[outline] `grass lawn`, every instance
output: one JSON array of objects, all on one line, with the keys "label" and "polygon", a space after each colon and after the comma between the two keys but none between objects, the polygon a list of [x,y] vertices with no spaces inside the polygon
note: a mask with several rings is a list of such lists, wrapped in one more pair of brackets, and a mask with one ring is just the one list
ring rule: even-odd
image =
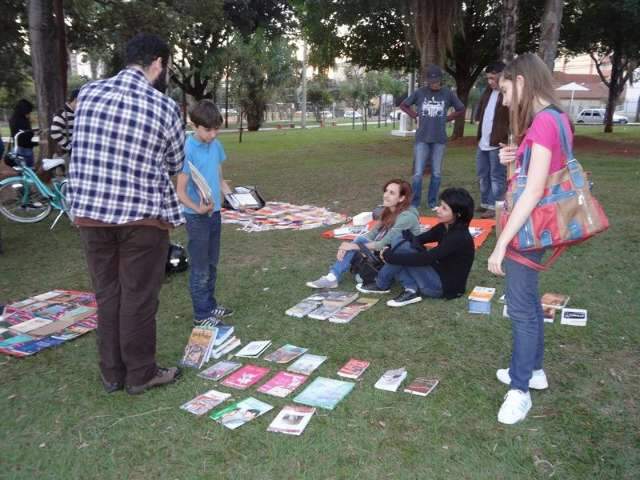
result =
[{"label": "grass lawn", "polygon": [[[261,479],[594,479],[633,479],[640,473],[639,343],[640,339],[639,253],[640,167],[638,156],[612,155],[605,151],[577,150],[578,157],[593,174],[595,192],[612,220],[610,231],[566,253],[549,273],[541,275],[541,290],[571,294],[571,306],[590,310],[586,328],[547,324],[546,368],[550,390],[532,393],[533,407],[526,421],[512,428],[499,425],[495,417],[507,388],[495,379],[495,369],[509,365],[511,329],[496,300],[491,316],[472,316],[466,312],[466,299],[427,301],[396,310],[379,304],[347,325],[286,317],[283,311],[311,292],[303,283],[327,272],[338,243],[320,238],[320,231],[245,233],[224,225],[217,299],[236,310],[232,320],[242,341],[271,339],[276,347],[289,342],[330,358],[313,374],[331,377],[351,357],[371,360],[371,366],[349,396],[332,411],[319,410],[300,439],[265,432],[267,426],[287,400],[219,387],[239,399],[252,395],[275,406],[273,411],[233,432],[204,417],[200,419],[178,409],[182,403],[217,385],[199,378],[190,369],[177,384],[133,398],[121,392],[105,395],[99,382],[94,332],[65,345],[22,360],[0,357],[0,411],[4,412],[0,440],[2,478],[109,479],[187,479],[206,478]],[[410,177],[412,139],[390,137],[389,130],[370,125],[368,132],[343,128],[245,133],[242,145],[233,134],[221,136],[229,156],[224,175],[235,184],[256,184],[267,199],[319,205],[350,214],[370,209],[380,201],[382,184],[391,177]],[[49,232],[50,219],[37,225],[17,225],[0,218],[5,254],[0,257],[0,304],[57,288],[91,289],[76,230],[65,221]],[[186,273],[168,278],[162,291],[158,322],[158,360],[163,366],[178,362],[190,331],[191,312]],[[452,143],[447,150],[442,188],[461,185],[477,197],[473,140]],[[436,376],[442,382],[428,398],[376,390],[372,386],[385,369],[407,366],[409,377]],[[492,236],[478,252],[468,285],[496,286],[501,295],[504,282],[488,273],[485,263],[495,241]],[[640,128],[607,136],[640,147]],[[171,236],[184,244],[186,235],[181,227]],[[283,370],[259,359],[255,363]],[[353,290],[350,278],[342,286]]]}]

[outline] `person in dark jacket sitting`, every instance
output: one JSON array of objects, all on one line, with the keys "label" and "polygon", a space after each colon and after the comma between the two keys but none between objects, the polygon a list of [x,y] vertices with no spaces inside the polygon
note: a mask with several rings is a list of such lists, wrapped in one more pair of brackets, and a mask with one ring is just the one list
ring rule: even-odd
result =
[{"label": "person in dark jacket sitting", "polygon": [[[459,188],[448,188],[439,195],[440,202],[435,210],[440,223],[422,234],[415,236],[410,232],[404,230],[402,238],[395,247],[384,249],[380,255],[386,264],[377,275],[376,284],[365,285],[357,289],[366,293],[387,293],[395,277],[404,288],[403,292],[395,298],[387,302],[387,306],[398,307],[422,301],[422,297],[441,298],[454,298],[464,294],[469,273],[474,260],[475,252],[474,242],[468,228],[474,212],[474,200],[466,189]],[[424,243],[438,243],[434,248],[425,248]]]},{"label": "person in dark jacket sitting", "polygon": [[32,130],[31,117],[34,107],[32,103],[25,99],[21,99],[16,104],[9,120],[10,134],[13,139],[18,132],[25,132],[18,137],[17,148],[17,153],[25,159],[27,166],[34,167],[34,156],[33,149],[36,145],[32,140],[34,133]]}]

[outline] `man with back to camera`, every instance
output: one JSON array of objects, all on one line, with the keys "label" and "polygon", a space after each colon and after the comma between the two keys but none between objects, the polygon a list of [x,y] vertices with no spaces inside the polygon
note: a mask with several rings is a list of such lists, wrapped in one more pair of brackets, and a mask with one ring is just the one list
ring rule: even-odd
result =
[{"label": "man with back to camera", "polygon": [[113,77],[85,85],[79,94],[72,140],[72,154],[69,171],[71,211],[79,230],[98,304],[98,324],[97,339],[102,385],[109,394],[124,388],[130,394],[140,394],[151,388],[172,383],[180,374],[179,367],[163,368],[156,365],[156,316],[168,252],[170,229],[184,223],[176,193],[170,177],[180,172],[183,164],[184,131],[179,109],[175,102],[165,95],[170,50],[167,44],[155,35],[137,34],[126,46],[126,67]]},{"label": "man with back to camera", "polygon": [[[447,140],[446,129],[447,122],[464,115],[465,107],[453,91],[442,85],[442,71],[438,65],[428,65],[426,69],[426,81],[427,85],[416,90],[406,99],[401,103],[399,108],[414,119],[419,118],[417,130],[415,136],[413,171],[412,183],[413,195],[412,206],[419,208],[421,200],[423,175],[427,165],[431,165],[431,176],[426,203],[431,210],[436,207],[441,178],[444,154]],[[449,114],[447,113],[452,106],[455,111]],[[412,104],[416,106],[416,112],[411,108]]]},{"label": "man with back to camera", "polygon": [[503,201],[506,187],[506,167],[500,163],[499,158],[500,144],[508,144],[509,122],[509,109],[502,104],[502,95],[499,89],[498,82],[501,73],[505,65],[501,62],[496,62],[486,67],[485,72],[488,85],[480,99],[476,119],[478,123],[477,137],[479,141],[476,157],[476,165],[480,191],[480,205],[477,210],[482,218],[495,218],[495,201]]}]

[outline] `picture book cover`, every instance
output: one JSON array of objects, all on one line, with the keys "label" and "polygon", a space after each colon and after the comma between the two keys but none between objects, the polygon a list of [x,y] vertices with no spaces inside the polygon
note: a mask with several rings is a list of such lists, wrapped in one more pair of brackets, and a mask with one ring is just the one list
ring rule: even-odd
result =
[{"label": "picture book cover", "polygon": [[192,331],[185,349],[181,364],[186,367],[199,368],[205,363],[210,346],[215,338],[215,326],[213,329],[209,328],[195,327]]},{"label": "picture book cover", "polygon": [[566,307],[570,299],[571,296],[557,293],[544,293],[541,298],[541,302],[542,306],[550,308],[559,309]]},{"label": "picture book cover", "polygon": [[496,292],[496,288],[488,287],[476,286],[472,291],[468,297],[469,300],[481,302],[490,302]]},{"label": "picture book cover", "polygon": [[217,326],[217,331],[214,344],[214,348],[220,346],[230,338],[233,334],[235,329],[234,326],[228,325],[222,326]]},{"label": "picture book cover", "polygon": [[348,323],[360,313],[367,310],[377,303],[380,300],[376,298],[364,298],[362,297],[343,307],[333,314],[328,320],[333,323]]},{"label": "picture book cover", "polygon": [[347,378],[356,379],[360,378],[369,366],[371,362],[356,359],[352,358],[337,372],[337,375],[343,377]]},{"label": "picture book cover", "polygon": [[232,361],[220,361],[204,370],[199,373],[198,376],[213,381],[217,381],[240,368],[242,365],[241,363]]},{"label": "picture book cover", "polygon": [[74,305],[63,303],[48,303],[40,308],[36,308],[31,310],[34,316],[44,318],[51,320],[56,320],[61,318],[69,311],[76,307]]},{"label": "picture book cover", "polygon": [[426,396],[433,391],[440,381],[437,379],[431,379],[423,377],[418,377],[413,380],[403,391],[409,393],[416,395],[422,396]]},{"label": "picture book cover", "polygon": [[301,435],[310,421],[316,410],[316,408],[299,405],[287,405],[281,410],[266,431],[291,435]]},{"label": "picture book cover", "polygon": [[235,355],[239,357],[259,357],[271,344],[271,340],[266,340],[264,341],[253,341],[249,343],[239,351]]},{"label": "picture book cover", "polygon": [[307,348],[299,347],[290,344],[286,344],[277,350],[264,357],[264,360],[281,364],[287,363],[303,354],[308,350]]},{"label": "picture book cover", "polygon": [[336,313],[337,313],[341,306],[338,306],[321,304],[319,307],[308,314],[308,318],[319,320],[327,320]]},{"label": "picture book cover", "polygon": [[228,376],[221,384],[229,387],[243,390],[253,385],[258,382],[269,372],[269,368],[249,364],[242,367]]},{"label": "picture book cover", "polygon": [[231,395],[227,393],[219,392],[215,390],[211,390],[198,396],[182,405],[180,408],[195,415],[204,415],[212,409],[231,397]]},{"label": "picture book cover", "polygon": [[303,318],[316,309],[321,305],[321,301],[305,299],[292,307],[285,311],[285,314],[297,318]]},{"label": "picture book cover", "polygon": [[402,368],[389,370],[384,373],[376,383],[374,386],[375,388],[387,391],[396,392],[402,382],[403,382],[407,375],[407,370],[403,366]]},{"label": "picture book cover", "polygon": [[324,362],[326,361],[328,357],[324,356],[306,353],[287,368],[288,371],[305,375],[309,375],[315,370]]},{"label": "picture book cover", "polygon": [[301,392],[298,396],[294,398],[294,402],[304,404],[310,406],[333,410],[338,403],[347,395],[351,392],[355,384],[350,382],[321,377],[317,377],[312,383]]},{"label": "picture book cover", "polygon": [[308,376],[282,371],[280,371],[264,384],[258,388],[258,392],[282,398],[285,397],[295,390],[307,380]]},{"label": "picture book cover", "polygon": [[273,406],[252,397],[249,397],[238,402],[236,402],[222,409],[215,411],[209,417],[227,428],[233,430],[258,417],[271,410]]},{"label": "picture book cover", "polygon": [[29,312],[21,311],[17,310],[10,313],[6,313],[0,317],[0,328],[11,328],[16,325],[26,322],[34,318],[34,316]]}]

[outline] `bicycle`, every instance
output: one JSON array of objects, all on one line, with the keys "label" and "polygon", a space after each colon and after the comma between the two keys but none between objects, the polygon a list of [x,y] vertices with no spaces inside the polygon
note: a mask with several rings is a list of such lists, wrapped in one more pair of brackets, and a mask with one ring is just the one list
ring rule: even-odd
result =
[{"label": "bicycle", "polygon": [[[45,184],[27,164],[24,157],[17,153],[18,137],[27,131],[19,131],[14,138],[14,150],[6,155],[7,164],[16,170],[17,174],[0,181],[0,212],[8,219],[20,223],[34,223],[44,220],[54,208],[59,211],[50,228],[54,228],[60,219],[65,214],[72,220],[67,199],[68,181],[65,177],[53,176],[50,186]],[[60,167],[64,167],[64,160],[60,158],[43,159],[43,167],[47,172]]]}]

